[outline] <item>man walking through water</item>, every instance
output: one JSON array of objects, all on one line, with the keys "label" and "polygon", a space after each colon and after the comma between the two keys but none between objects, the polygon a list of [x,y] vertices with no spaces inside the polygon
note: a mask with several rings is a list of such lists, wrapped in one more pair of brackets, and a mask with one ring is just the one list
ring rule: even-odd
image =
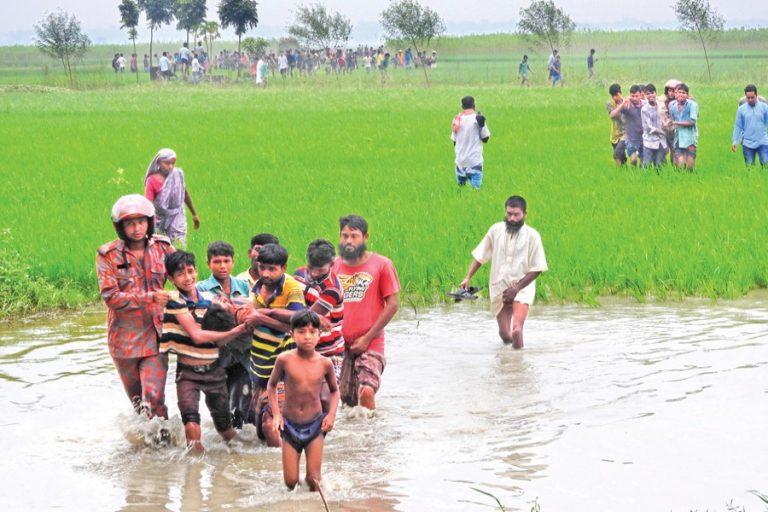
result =
[{"label": "man walking through water", "polygon": [[394,265],[388,258],[367,250],[368,226],[366,220],[356,214],[340,218],[340,231],[339,256],[334,263],[332,271],[340,280],[344,293],[344,316],[342,331],[347,350],[342,369],[342,399],[349,405],[353,406],[358,404],[369,409],[375,409],[375,394],[380,387],[381,377],[386,363],[384,348],[384,329],[398,310],[399,279]]},{"label": "man walking through water", "polygon": [[505,220],[493,225],[480,243],[472,252],[473,259],[466,275],[460,286],[466,290],[469,286],[471,278],[484,263],[492,259],[489,292],[492,310],[497,319],[499,330],[499,335],[504,343],[511,343],[515,349],[523,348],[523,326],[530,307],[535,297],[535,279],[548,269],[541,238],[538,232],[525,224],[527,205],[524,198],[515,195],[508,198],[505,204]]},{"label": "man walking through water", "polygon": [[[100,294],[108,309],[107,320],[107,338],[110,353],[126,393],[137,413],[167,418],[164,394],[168,361],[167,355],[159,352],[158,343],[162,326],[162,311],[169,299],[169,293],[163,290],[166,279],[164,260],[174,250],[167,237],[154,235],[155,211],[151,202],[140,194],[122,196],[112,208],[112,222],[119,238],[100,247],[95,258]],[[166,443],[171,440],[168,431],[160,431],[158,442]]]}]

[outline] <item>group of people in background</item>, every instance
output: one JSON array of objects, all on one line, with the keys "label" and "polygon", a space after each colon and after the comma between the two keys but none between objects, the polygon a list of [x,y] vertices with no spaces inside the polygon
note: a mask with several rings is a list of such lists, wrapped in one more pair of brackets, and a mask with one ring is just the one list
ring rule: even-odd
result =
[{"label": "group of people in background", "polygon": [[[610,99],[605,106],[611,120],[611,131],[610,140],[616,165],[622,166],[627,164],[655,169],[659,173],[665,164],[671,163],[674,168],[694,171],[697,158],[699,105],[690,95],[689,86],[673,78],[665,82],[663,92],[659,95],[654,84],[635,84],[630,87],[628,99],[623,97],[621,86],[616,82],[609,86]],[[732,139],[733,152],[741,144],[746,166],[753,166],[757,157],[764,168],[768,166],[768,105],[762,97],[758,96],[756,86],[750,83],[745,88],[737,110]]]},{"label": "group of people in background", "polygon": [[[411,69],[421,67],[437,68],[437,52],[433,50],[430,55],[426,50],[415,54],[410,47],[389,53],[382,47],[359,46],[355,49],[329,48],[318,50],[291,48],[276,53],[267,51],[256,54],[245,51],[241,52],[222,49],[210,59],[201,41],[194,49],[190,49],[188,44],[184,43],[178,52],[163,51],[161,55],[155,54],[152,61],[147,53],[143,57],[143,68],[145,73],[153,73],[153,78],[168,80],[179,77],[197,82],[213,69],[236,71],[240,69],[247,70],[257,85],[265,88],[270,78],[280,77],[284,79],[302,76],[312,76],[322,69],[326,75],[346,75],[362,68],[368,73],[378,69],[385,84],[388,79],[388,69],[393,68]],[[116,73],[124,71],[125,60],[122,54],[115,54],[111,65]],[[138,64],[136,54],[131,55],[131,72],[137,72]]]},{"label": "group of people in background", "polygon": [[[563,74],[561,57],[557,49],[554,48],[548,59],[547,65],[548,77],[548,81],[553,87],[557,85],[564,86]],[[528,55],[526,53],[518,65],[518,76],[521,86],[531,86],[530,78],[531,68]],[[598,59],[595,57],[596,49],[590,49],[587,59],[587,67],[588,79],[592,80],[595,76],[594,66]]]},{"label": "group of people in background", "polygon": [[[150,55],[145,53],[142,60],[143,72],[151,74],[152,79],[168,80],[179,77],[179,73],[185,80],[190,78],[195,82],[200,80],[210,66],[208,55],[200,41],[193,50],[186,41],[177,52],[162,51],[160,55],[156,53],[151,60]],[[112,67],[116,74],[125,71],[125,59],[122,53],[115,53],[112,62]],[[137,56],[134,52],[130,59],[130,72],[135,73],[139,71]]]},{"label": "group of people in background", "polygon": [[[234,277],[235,249],[223,240],[208,244],[206,262],[211,276],[199,281],[195,255],[184,250],[186,239],[185,204],[198,228],[200,222],[172,150],[163,148],[152,160],[145,175],[145,195],[133,194],[119,198],[112,210],[112,221],[118,238],[98,248],[96,267],[101,295],[108,308],[107,335],[110,353],[127,394],[138,414],[168,418],[164,397],[169,354],[177,354],[176,383],[179,410],[189,448],[202,453],[199,397],[202,391],[215,428],[226,442],[232,440],[245,424],[252,424],[269,446],[282,446],[286,483],[293,488],[298,480],[298,460],[302,451],[307,450],[307,482],[318,482],[324,434],[332,429],[339,400],[373,410],[386,363],[384,329],[398,309],[399,276],[391,260],[367,249],[368,223],[356,214],[339,219],[339,257],[332,242],[314,239],[306,248],[306,265],[287,273],[288,253],[274,234],[260,233],[250,238],[247,269]],[[162,428],[154,441],[161,446],[171,441],[170,433]],[[176,288],[166,292],[167,280]]]},{"label": "group of people in background", "polygon": [[623,97],[621,87],[617,82],[609,85],[609,94],[611,98],[605,105],[611,120],[611,135],[610,139],[613,150],[613,159],[618,166],[627,165],[655,168],[658,173],[667,160],[678,169],[694,170],[697,155],[699,106],[689,95],[689,88],[685,83],[672,79],[665,83],[663,93],[659,95],[654,84],[634,84],[630,87],[628,99]]}]

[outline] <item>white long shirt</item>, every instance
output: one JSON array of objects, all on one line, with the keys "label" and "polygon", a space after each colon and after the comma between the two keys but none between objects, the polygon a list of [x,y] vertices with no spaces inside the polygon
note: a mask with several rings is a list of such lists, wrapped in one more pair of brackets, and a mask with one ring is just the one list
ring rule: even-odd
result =
[{"label": "white long shirt", "polygon": [[455,158],[456,166],[463,169],[475,166],[483,163],[483,145],[482,138],[490,137],[490,132],[487,124],[480,128],[476,120],[476,112],[472,111],[471,113],[460,115],[460,126],[457,132],[451,132],[451,140],[455,142]]}]

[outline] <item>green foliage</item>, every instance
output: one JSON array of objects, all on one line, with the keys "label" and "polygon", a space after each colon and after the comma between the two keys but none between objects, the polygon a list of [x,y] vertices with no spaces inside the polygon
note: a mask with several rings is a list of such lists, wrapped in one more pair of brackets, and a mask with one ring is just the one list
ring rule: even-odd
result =
[{"label": "green foliage", "polygon": [[321,50],[327,48],[335,48],[346,43],[349,39],[353,28],[350,19],[337,12],[328,10],[320,3],[309,6],[300,5],[296,7],[295,21],[288,27],[288,33],[295,38],[303,45],[310,48]]},{"label": "green foliage", "polygon": [[257,57],[263,55],[268,49],[271,43],[266,39],[261,37],[255,38],[248,37],[242,40],[242,49],[247,52],[251,55]]},{"label": "green foliage", "polygon": [[240,37],[249,30],[257,27],[258,23],[257,3],[253,0],[222,0],[219,6],[218,11],[222,27],[226,29],[230,26],[234,28],[236,34]]},{"label": "green foliage", "polygon": [[68,280],[61,280],[57,282],[52,282],[44,276],[35,271],[23,261],[17,252],[8,248],[0,247],[0,319],[25,313],[44,310],[49,311],[58,308],[71,308],[83,305],[95,299],[96,295],[93,290],[84,289]]},{"label": "green foliage", "polygon": [[150,41],[149,54],[150,62],[154,62],[153,40],[154,30],[163,26],[169,24],[173,21],[174,15],[175,0],[137,0],[140,8],[144,11],[150,30]]},{"label": "green foliage", "polygon": [[221,37],[219,24],[215,21],[206,21],[201,26],[201,32],[203,35],[206,45],[206,49],[209,56],[213,56],[213,41]]},{"label": "green foliage", "polygon": [[[354,73],[338,77],[315,76],[273,81],[267,90],[255,90],[249,82],[223,87],[174,82],[126,88],[132,77],[116,76],[102,64],[122,47],[98,46],[89,53],[78,83],[93,90],[74,91],[56,88],[62,78],[39,73],[44,58],[32,47],[0,48],[0,110],[4,117],[0,169],[6,185],[0,190],[0,233],[13,228],[13,241],[5,245],[26,274],[95,297],[94,250],[115,237],[108,212],[118,196],[141,191],[146,165],[161,145],[175,148],[202,221],[200,231],[190,231],[190,248],[201,255],[210,241],[223,238],[238,247],[237,270],[248,267],[244,252],[253,233],[269,230],[279,235],[292,256],[289,267],[300,266],[309,240],[338,237],[337,217],[357,211],[371,222],[371,248],[394,259],[407,297],[418,304],[440,300],[465,274],[470,252],[492,223],[502,219],[504,198],[518,192],[529,200],[529,223],[541,232],[551,269],[539,279],[539,300],[595,303],[602,295],[621,294],[642,300],[694,296],[734,298],[768,284],[768,228],[763,221],[768,184],[765,173],[745,171],[741,155],[729,151],[735,105],[746,83],[768,82],[762,49],[767,30],[726,30],[714,58],[716,85],[702,84],[705,77],[685,55],[697,47],[677,31],[574,34],[573,54],[564,53],[565,77],[576,76],[591,45],[602,52],[597,71],[605,85],[572,78],[565,89],[544,87],[546,55],[531,53],[533,88],[518,88],[513,69],[526,44],[515,34],[441,39],[441,63],[432,73],[434,88],[426,90],[420,77],[402,69],[391,70],[391,87],[381,88],[376,74]],[[609,122],[605,109],[609,82],[663,84],[669,77],[685,77],[702,109],[697,173],[689,175],[666,169],[661,175],[613,166],[608,140]],[[453,176],[453,153],[449,140],[450,121],[469,85],[493,134],[485,150],[486,179],[480,192],[456,188]],[[638,55],[636,48],[646,39],[657,45]],[[486,271],[482,268],[474,283],[485,288]],[[393,105],[409,105],[393,116]]]},{"label": "green foliage", "polygon": [[424,7],[417,0],[392,0],[389,7],[380,13],[380,22],[388,40],[400,39],[410,41],[415,47],[428,46],[432,40],[443,35],[446,29],[443,19],[437,12],[428,7]]},{"label": "green foliage", "polygon": [[139,25],[140,10],[138,4],[135,0],[122,0],[121,4],[118,6],[121,19],[121,28],[134,29]]},{"label": "green foliage", "polygon": [[710,5],[708,0],[677,0],[673,7],[677,18],[681,25],[681,30],[690,34],[701,42],[704,53],[710,82],[712,81],[711,66],[707,50],[708,45],[715,43],[718,37],[724,28],[724,18],[718,14],[716,10]]},{"label": "green foliage", "polygon": [[[122,0],[119,9],[121,17],[121,28],[127,28],[129,36],[133,43],[133,53],[137,55],[136,46],[136,39],[138,35],[137,28],[139,24],[140,10],[138,4],[135,0]],[[139,81],[138,67],[137,66],[136,75],[136,81]]]},{"label": "green foliage", "polygon": [[204,21],[207,13],[207,9],[206,0],[175,0],[175,6],[174,13],[177,20],[177,29],[185,31],[188,33],[195,28],[200,26]]},{"label": "green foliage", "polygon": [[34,26],[36,37],[36,45],[39,50],[50,57],[60,60],[69,79],[70,86],[74,86],[73,63],[83,58],[91,44],[90,39],[81,31],[80,24],[75,15],[71,15],[64,11],[49,14]]},{"label": "green foliage", "polygon": [[138,0],[139,7],[144,11],[149,27],[153,30],[159,28],[172,22],[174,18],[175,0]]},{"label": "green foliage", "polygon": [[520,8],[520,19],[518,23],[518,33],[537,46],[547,45],[551,51],[563,45],[567,46],[571,35],[575,28],[575,24],[564,10],[556,6],[552,0],[532,0],[528,8]]},{"label": "green foliage", "polygon": [[[418,54],[424,47],[429,46],[432,40],[443,35],[446,29],[443,19],[437,12],[428,7],[424,7],[416,0],[391,0],[390,4],[380,15],[380,22],[388,40],[404,40],[410,42]],[[429,78],[426,66],[422,66],[427,84],[429,85]]]},{"label": "green foliage", "polygon": [[[438,300],[464,276],[471,252],[492,223],[502,220],[504,199],[515,192],[529,199],[529,221],[542,235],[551,270],[541,277],[537,288],[540,300],[593,302],[603,295],[621,294],[644,300],[651,296],[670,300],[684,296],[737,297],[768,282],[768,226],[762,221],[768,187],[765,174],[745,171],[742,159],[727,148],[740,87],[694,85],[692,92],[707,114],[702,120],[697,174],[690,175],[666,169],[661,175],[613,166],[604,87],[531,88],[478,84],[473,95],[487,117],[492,136],[485,150],[486,182],[478,193],[455,186],[449,124],[467,87],[449,82],[455,72],[448,67],[434,76],[448,83],[428,89],[410,86],[379,87],[376,75],[355,74],[340,90],[334,77],[314,84],[308,80],[280,89],[186,87],[182,82],[131,90],[101,90],[72,93],[5,92],[0,99],[6,122],[0,145],[0,171],[7,183],[0,191],[0,215],[14,231],[13,245],[21,261],[55,283],[65,278],[95,290],[94,250],[115,236],[108,214],[117,196],[142,191],[145,167],[161,144],[175,149],[203,224],[199,231],[190,231],[190,249],[202,255],[211,240],[225,239],[238,248],[237,269],[248,267],[244,253],[254,232],[276,232],[291,254],[290,268],[301,265],[308,241],[318,238],[337,239],[337,217],[353,212],[366,216],[371,226],[370,248],[393,258],[408,296],[418,304]],[[392,104],[410,104],[407,115],[392,116]],[[482,269],[474,283],[486,288],[487,271]],[[403,84],[408,72],[392,73],[394,84]],[[29,151],[30,134],[35,133],[35,151]],[[556,150],[564,136],[567,147]]]},{"label": "green foliage", "polygon": [[[258,24],[257,2],[253,0],[222,0],[219,6],[218,11],[222,27],[225,28],[232,26],[238,36],[238,55],[241,51],[241,43],[242,35],[252,28],[256,28]],[[237,69],[238,78],[240,77],[241,71],[239,65]]]}]

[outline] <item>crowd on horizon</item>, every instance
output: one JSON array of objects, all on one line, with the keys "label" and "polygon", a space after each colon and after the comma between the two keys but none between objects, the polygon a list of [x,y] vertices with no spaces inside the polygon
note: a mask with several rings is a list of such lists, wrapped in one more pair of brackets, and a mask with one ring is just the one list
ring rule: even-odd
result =
[{"label": "crowd on horizon", "polygon": [[[144,54],[142,63],[144,73],[154,73],[153,78],[169,80],[176,78],[188,79],[190,75],[193,82],[201,80],[205,74],[214,70],[231,71],[246,70],[257,84],[265,88],[269,78],[280,77],[284,79],[305,76],[312,76],[324,69],[326,75],[344,75],[362,69],[369,73],[373,70],[379,70],[383,82],[387,81],[389,68],[412,69],[422,67],[435,68],[437,64],[437,53],[435,49],[430,54],[425,50],[416,53],[409,47],[390,52],[381,45],[377,47],[360,45],[355,48],[326,48],[322,50],[290,48],[278,52],[265,50],[257,54],[249,51],[231,51],[224,48],[211,58],[199,40],[193,51],[185,42],[178,52],[163,51],[151,61],[149,54]],[[124,53],[116,53],[112,60],[112,67],[115,73],[123,73],[127,67]],[[138,70],[137,54],[131,54],[129,70],[135,74]],[[152,62],[157,62],[157,67],[152,66]]]}]

